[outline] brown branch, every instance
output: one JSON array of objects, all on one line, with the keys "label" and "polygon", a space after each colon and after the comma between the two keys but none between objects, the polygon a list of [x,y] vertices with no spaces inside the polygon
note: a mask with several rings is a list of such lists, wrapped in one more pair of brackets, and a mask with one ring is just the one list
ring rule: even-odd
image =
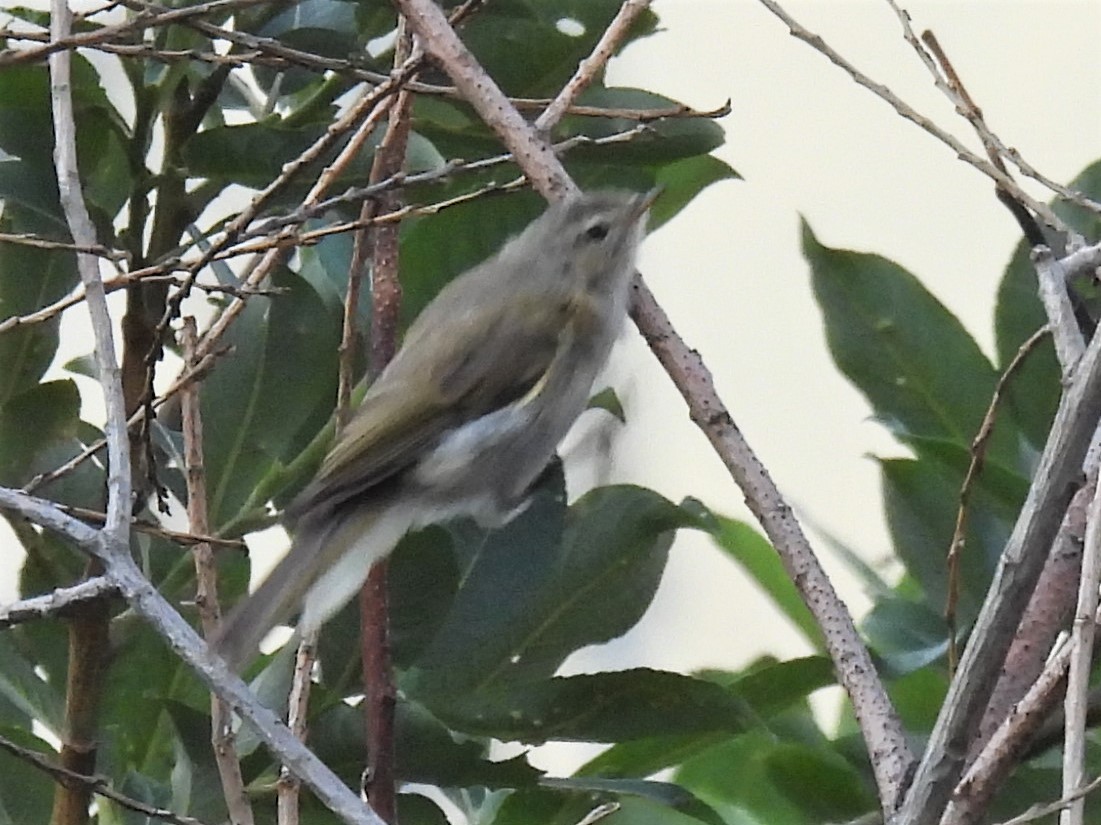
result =
[{"label": "brown branch", "polygon": [[987,446],[992,435],[997,414],[1005,389],[1010,381],[1023,366],[1027,358],[1049,334],[1049,328],[1044,326],[1034,332],[1021,346],[996,383],[990,402],[970,449],[970,461],[958,497],[959,502],[954,530],[946,558],[948,573],[948,592],[945,617],[949,635],[949,671],[954,674],[957,663],[957,645],[956,604],[960,587],[960,560],[965,544],[971,492],[983,468]]},{"label": "brown branch", "polygon": [[601,35],[591,54],[581,61],[574,74],[534,123],[535,130],[545,136],[558,124],[576,98],[593,82],[623,41],[638,16],[650,6],[650,0],[624,0],[618,12]]},{"label": "brown branch", "polygon": [[984,820],[990,802],[1001,783],[1016,765],[1021,754],[1030,742],[1061,695],[1064,688],[1071,647],[1065,644],[1050,657],[1042,673],[1023,698],[1017,703],[992,736],[980,755],[972,764],[953,791],[943,815],[935,820],[941,825],[975,825]]},{"label": "brown branch", "polygon": [[0,735],[0,748],[53,778],[61,786],[81,786],[89,795],[94,794],[109,799],[124,808],[154,819],[162,820],[177,825],[205,825],[200,820],[164,809],[154,807],[112,789],[104,777],[84,774],[55,764],[37,752],[18,745]]},{"label": "brown branch", "polygon": [[[388,577],[389,562],[385,557],[374,564],[360,592],[361,659],[365,697],[365,740],[367,744],[367,768],[365,786],[371,806],[388,823],[397,823],[395,756],[395,717],[397,697],[391,655]],[[397,346],[397,328],[402,294],[399,276],[399,224],[395,222],[376,226],[357,235],[345,308],[345,339],[342,343],[341,384],[345,391],[340,399],[346,404],[350,397],[352,349],[344,348],[344,343],[354,344],[359,281],[366,273],[363,264],[370,249],[371,267],[372,314],[369,368],[376,377],[393,357]],[[391,112],[388,127],[373,160],[370,178],[373,183],[393,176],[402,171],[411,127],[412,95],[403,90]],[[397,193],[392,191],[364,204],[364,210],[393,213],[403,205]],[[402,18],[395,62],[414,47]],[[337,411],[346,415],[346,407]]]},{"label": "brown branch", "polygon": [[[305,743],[308,737],[308,706],[312,683],[312,674],[316,659],[317,631],[305,633],[299,641],[288,699],[287,726],[298,741]],[[299,817],[300,782],[288,765],[281,765],[276,789],[278,821],[281,825],[298,825]]]},{"label": "brown branch", "polygon": [[39,48],[22,50],[11,49],[0,52],[0,67],[37,62],[52,55],[78,48],[93,46],[144,29],[185,22],[216,12],[226,12],[264,4],[271,0],[212,0],[214,1],[178,9],[157,8],[155,12],[145,9],[139,9],[142,13],[125,23],[103,27],[94,31],[59,37],[53,36],[48,44]]},{"label": "brown branch", "polygon": [[[794,583],[824,632],[827,647],[850,698],[867,745],[885,813],[892,814],[900,800],[905,779],[913,761],[903,729],[847,610],[832,587],[788,506],[735,425],[718,396],[700,356],[685,345],[641,279],[636,279],[632,318],[686,400],[693,421],[703,430],[746,496],[747,502],[771,539]],[[549,201],[577,190],[552,151],[534,133],[465,48],[431,0],[398,0],[398,5],[425,46],[511,152],[536,189]]]},{"label": "brown branch", "polygon": [[[232,715],[228,704],[216,694],[211,693],[211,743],[231,824],[236,825],[253,825],[254,817],[236,754]],[[203,453],[203,433],[198,384],[192,381],[181,393],[181,402],[189,528],[193,533],[208,534],[210,530],[207,508],[206,480]],[[211,638],[221,625],[217,567],[213,551],[208,543],[200,542],[191,547],[196,571],[196,602],[204,637]],[[197,332],[195,319],[190,316],[183,318],[182,339],[185,363],[194,367]]]},{"label": "brown branch", "polygon": [[121,250],[114,250],[99,244],[83,245],[57,241],[30,233],[0,233],[0,243],[8,243],[50,250],[62,250],[83,253],[104,258],[111,261],[124,261],[129,259],[129,253]]},{"label": "brown branch", "polygon": [[[404,220],[409,217],[436,214],[446,208],[478,198],[490,192],[510,191],[524,184],[525,178],[502,184],[493,184],[437,202],[403,206],[393,211],[368,218],[331,224],[307,231],[281,232],[269,237],[279,229],[297,226],[323,215],[338,206],[362,202],[382,193],[417,184],[437,182],[459,174],[480,171],[513,162],[512,153],[503,154],[468,162],[450,162],[435,170],[409,175],[399,173],[376,184],[351,188],[339,195],[301,206],[282,217],[268,218],[257,225],[239,232],[236,243],[228,244],[207,262],[223,261],[244,255],[310,245],[332,235],[353,231],[369,226]],[[202,259],[184,259],[174,256],[158,264],[144,267],[102,282],[106,292],[110,293],[144,280],[164,279],[179,287],[190,282],[190,288],[226,294],[245,302],[249,296],[276,294],[279,290],[257,287],[247,275],[242,286],[207,284],[169,273],[176,271],[193,272],[203,267]],[[0,333],[19,326],[42,323],[83,301],[85,296],[81,287],[73,294],[35,312],[0,320]],[[628,130],[599,138],[577,135],[555,144],[554,152],[562,154],[581,146],[607,146],[631,141],[647,133],[647,126],[640,124]],[[265,239],[250,243],[253,238]]]},{"label": "brown branch", "polygon": [[1017,629],[978,728],[977,734],[970,744],[967,762],[968,768],[983,752],[997,729],[1042,673],[1052,647],[1070,616],[1080,572],[1086,508],[1096,483],[1096,467],[1091,482],[1078,491],[1067,510],[1067,515]]},{"label": "brown branch", "polygon": [[1101,412],[1101,335],[1095,335],[1063,394],[1052,428],[1032,481],[1027,498],[1005,548],[986,599],[978,617],[899,818],[898,825],[929,825],[938,821],[952,793],[1018,623],[1063,522],[1067,507],[1080,481],[1083,463]]}]

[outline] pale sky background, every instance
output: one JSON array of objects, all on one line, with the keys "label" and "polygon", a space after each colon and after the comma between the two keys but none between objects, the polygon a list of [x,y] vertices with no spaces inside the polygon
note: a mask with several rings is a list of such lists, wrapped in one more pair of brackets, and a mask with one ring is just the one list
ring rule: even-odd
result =
[{"label": "pale sky background", "polygon": [[[645,244],[640,268],[682,335],[702,354],[733,417],[797,510],[880,566],[889,557],[876,466],[867,456],[902,452],[869,416],[868,406],[831,364],[798,241],[798,216],[804,215],[823,244],[879,252],[912,270],[991,352],[994,291],[1019,233],[989,181],[789,33],[762,5],[752,0],[655,0],[664,31],[630,47],[611,67],[611,82],[662,92],[699,108],[714,108],[730,97],[734,112],[722,121],[729,142],[718,151],[746,180],[716,184]],[[917,31],[932,27],[995,131],[1045,174],[1064,183],[1101,154],[1101,115],[1095,94],[1101,86],[1101,3],[1050,0],[978,2],[907,2]],[[625,638],[567,662],[569,670],[645,665],[686,670],[706,666],[739,667],[765,650],[788,657],[808,650],[733,565],[698,535],[679,540],[658,598],[641,624]],[[631,328],[612,365],[630,421],[616,445],[613,478],[651,486],[675,500],[691,494],[722,513],[749,518],[736,488],[693,424],[674,389]],[[903,40],[895,13],[881,0],[785,2],[788,11],[874,78],[981,153],[980,146]],[[0,596],[10,598],[19,554],[6,530],[0,534]],[[843,597],[860,614],[867,600],[815,536]],[[68,330],[87,329],[82,318],[73,318]],[[79,341],[69,352],[85,353],[91,345]]]}]

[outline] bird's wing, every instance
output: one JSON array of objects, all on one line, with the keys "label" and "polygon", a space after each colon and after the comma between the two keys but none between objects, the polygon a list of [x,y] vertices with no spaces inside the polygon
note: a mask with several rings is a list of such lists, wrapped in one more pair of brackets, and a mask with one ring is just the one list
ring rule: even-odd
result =
[{"label": "bird's wing", "polygon": [[538,384],[552,361],[566,328],[565,302],[518,298],[505,310],[466,307],[458,317],[421,319],[407,339],[405,348],[367,393],[362,404],[326,458],[317,477],[287,509],[291,521],[320,505],[336,506],[380,484],[411,465],[448,430],[478,418],[524,397]]}]

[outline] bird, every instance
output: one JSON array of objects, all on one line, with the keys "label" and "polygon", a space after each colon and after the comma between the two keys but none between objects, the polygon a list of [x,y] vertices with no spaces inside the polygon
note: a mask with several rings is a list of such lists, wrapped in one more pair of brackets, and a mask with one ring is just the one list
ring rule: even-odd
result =
[{"label": "bird", "polygon": [[256,590],[230,612],[213,642],[214,650],[237,672],[254,656],[264,635],[300,608],[297,633],[316,630],[357,593],[375,562],[389,553],[408,531],[465,515],[489,530],[503,525],[522,511],[531,488],[553,459],[557,445],[586,406],[594,380],[606,362],[626,317],[630,288],[648,211],[658,194],[605,190],[575,194],[555,203],[492,256],[449,282],[411,324],[398,351],[372,384],[313,479],[285,510],[284,519],[293,540],[289,551]]}]

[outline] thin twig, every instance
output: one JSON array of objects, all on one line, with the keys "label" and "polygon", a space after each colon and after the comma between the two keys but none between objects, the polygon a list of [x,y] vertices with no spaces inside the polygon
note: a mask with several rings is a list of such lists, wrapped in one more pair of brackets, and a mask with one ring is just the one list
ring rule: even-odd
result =
[{"label": "thin twig", "polygon": [[[160,49],[147,44],[122,44],[110,42],[85,43],[82,47],[122,56],[141,58],[169,64],[194,61],[236,67],[264,66],[275,69],[306,68],[319,73],[330,72],[352,80],[377,84],[388,80],[387,75],[361,68],[352,60],[337,59],[302,51],[294,51],[294,60],[252,49],[225,54],[199,49]],[[641,122],[670,119],[718,119],[730,114],[732,103],[728,100],[721,105],[710,109],[698,109],[682,104],[649,108],[600,106],[572,104],[565,109],[564,114],[581,117],[635,120]],[[414,81],[405,87],[416,94],[462,100],[462,94],[454,87]],[[510,97],[509,101],[520,111],[542,111],[553,102],[551,98],[530,98]],[[38,32],[0,29],[0,38],[42,42],[48,41],[48,35]]]},{"label": "thin twig", "polygon": [[141,801],[125,795],[111,788],[107,779],[100,776],[91,776],[72,771],[56,764],[35,751],[23,747],[0,735],[0,748],[53,778],[60,785],[76,784],[88,789],[92,793],[111,800],[122,807],[148,817],[177,825],[205,825],[202,821],[192,817],[149,805]]},{"label": "thin twig", "polygon": [[[308,713],[313,671],[317,659],[316,650],[318,630],[312,629],[302,635],[297,648],[293,673],[288,699],[287,724],[292,735],[305,746],[308,739]],[[278,822],[282,825],[299,825],[300,782],[292,770],[286,765],[281,765],[276,787]]]},{"label": "thin twig", "polygon": [[0,233],[0,243],[8,243],[50,250],[62,250],[83,253],[104,258],[111,261],[124,261],[129,259],[130,255],[126,251],[112,249],[98,244],[89,246],[62,242],[46,238],[30,233]]},{"label": "thin twig", "polygon": [[[1071,653],[1065,702],[1065,715],[1062,789],[1064,797],[1079,790],[1086,782],[1085,759],[1085,744],[1089,684],[1098,605],[1098,582],[1101,577],[1101,485],[1096,485],[1088,516],[1079,590],[1071,640]],[[1062,825],[1082,825],[1084,814],[1084,801],[1080,798],[1071,803],[1059,818]]]},{"label": "thin twig", "polygon": [[821,38],[798,23],[774,0],[758,0],[770,11],[787,25],[792,36],[808,44],[850,75],[854,81],[885,101],[901,116],[917,125],[953,150],[958,158],[971,165],[1010,192],[1050,226],[1060,230],[1065,228],[1064,224],[1049,207],[1033,198],[1025,192],[1007,175],[987,160],[971,151],[955,137],[907,104],[884,85],[876,82],[859,70]]},{"label": "thin twig", "polygon": [[[235,825],[252,825],[254,818],[236,753],[232,714],[228,705],[215,693],[211,693],[211,743],[231,823]],[[203,534],[210,532],[207,508],[206,478],[203,454],[203,431],[197,382],[192,383],[182,392],[181,403],[189,527],[192,532]],[[221,622],[217,567],[213,551],[209,544],[200,541],[191,548],[196,571],[196,602],[204,637],[211,638],[219,629]],[[183,318],[182,338],[185,363],[194,366],[197,326],[193,316]]]},{"label": "thin twig", "polygon": [[32,597],[0,606],[0,628],[5,628],[26,622],[49,617],[64,616],[76,607],[117,593],[117,586],[104,576],[98,576],[69,587],[59,587],[46,594]]},{"label": "thin twig", "polygon": [[603,32],[590,55],[581,61],[574,74],[534,123],[535,131],[546,136],[555,127],[578,96],[595,80],[629,32],[631,26],[641,13],[649,7],[651,0],[624,0],[618,12]]},{"label": "thin twig", "polygon": [[1021,825],[1041,819],[1066,808],[1101,787],[1101,776],[1098,776],[1081,788],[1053,802],[1042,805],[1034,805],[1020,815],[1009,820],[999,823],[999,825]]},{"label": "thin twig", "polygon": [[[269,218],[237,234],[237,242],[218,252],[208,262],[227,260],[244,255],[311,245],[329,236],[354,231],[368,226],[400,221],[410,217],[436,214],[446,208],[475,199],[491,192],[511,191],[524,183],[524,178],[503,184],[491,184],[438,202],[403,206],[392,212],[291,233],[276,231],[287,227],[300,225],[340,206],[362,202],[385,192],[408,186],[437,182],[459,174],[480,171],[513,162],[512,153],[502,154],[470,162],[450,162],[437,169],[410,175],[399,173],[376,184],[349,189],[340,195],[299,207],[283,217]],[[180,287],[186,282],[185,277],[169,273],[176,271],[192,272],[202,267],[202,259],[183,259],[175,256],[158,264],[145,267],[102,282],[106,291],[110,293],[146,280],[167,279]],[[14,327],[42,323],[83,301],[85,296],[82,288],[48,306],[22,316],[12,316],[0,322],[0,334]],[[581,146],[608,146],[627,142],[648,134],[649,129],[644,123],[624,131],[598,138],[576,135],[553,145],[555,152],[562,154]],[[254,266],[244,275],[244,282],[240,287],[191,281],[191,288],[226,294],[244,301],[250,296],[275,294],[279,290],[254,286],[248,275],[256,271]],[[248,242],[254,238],[264,238],[256,242]]]},{"label": "thin twig", "polygon": [[52,36],[48,45],[33,49],[6,50],[0,53],[0,67],[36,62],[59,53],[108,41],[130,33],[149,28],[184,22],[216,12],[230,11],[270,2],[270,0],[214,0],[207,3],[177,9],[157,8],[155,12],[145,10],[127,22],[73,35],[67,33],[62,37]]},{"label": "thin twig", "polygon": [[948,596],[945,611],[945,618],[949,635],[949,672],[954,674],[957,662],[957,651],[956,602],[960,587],[960,560],[965,542],[971,492],[980,474],[985,460],[986,448],[992,435],[996,418],[1004,392],[1011,379],[1023,366],[1027,358],[1049,334],[1049,328],[1044,326],[1034,332],[1020,347],[997,381],[987,409],[976,435],[971,444],[969,465],[960,489],[955,526],[946,559],[948,572]]},{"label": "thin twig", "polygon": [[146,578],[129,553],[119,553],[105,538],[105,533],[67,515],[51,502],[0,486],[0,507],[14,510],[37,524],[59,533],[83,550],[103,562],[107,575],[118,587],[124,599],[167,643],[176,656],[189,666],[206,686],[227,701],[238,715],[255,730],[274,756],[286,764],[313,789],[319,800],[343,821],[352,825],[385,825],[316,755],[294,738],[274,713],[260,703],[244,682],[229,670],[221,660],[211,654],[208,646]]},{"label": "thin twig", "polygon": [[1051,329],[1064,382],[1072,375],[1085,349],[1085,342],[1074,313],[1068,292],[1068,285],[1065,272],[1061,264],[1047,246],[1035,246],[1030,257],[1037,274],[1038,292],[1048,318],[1048,325]]}]

